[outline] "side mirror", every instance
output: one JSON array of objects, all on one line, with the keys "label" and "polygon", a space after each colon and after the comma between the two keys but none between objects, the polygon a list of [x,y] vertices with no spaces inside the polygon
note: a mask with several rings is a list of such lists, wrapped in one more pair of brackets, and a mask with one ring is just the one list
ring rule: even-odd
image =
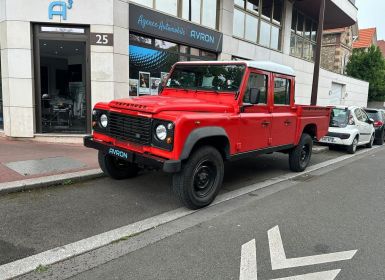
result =
[{"label": "side mirror", "polygon": [[260,90],[256,88],[251,88],[250,91],[250,103],[253,104],[257,104],[259,103],[260,95]]},{"label": "side mirror", "polygon": [[368,122],[369,124],[373,124],[375,122],[374,119],[370,118],[369,118]]}]

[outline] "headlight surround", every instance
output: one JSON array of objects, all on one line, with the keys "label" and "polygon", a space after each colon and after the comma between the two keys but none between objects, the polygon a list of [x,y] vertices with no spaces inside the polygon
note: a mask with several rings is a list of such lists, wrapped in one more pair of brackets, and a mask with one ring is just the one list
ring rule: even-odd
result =
[{"label": "headlight surround", "polygon": [[156,135],[157,138],[162,141],[166,140],[167,136],[168,132],[167,134],[167,130],[165,126],[166,125],[161,124],[157,126],[155,131]]},{"label": "headlight surround", "polygon": [[152,146],[166,150],[170,151],[173,149],[174,135],[175,126],[173,122],[171,121],[162,120],[158,119],[153,119],[153,123],[152,125],[153,129]]},{"label": "headlight surround", "polygon": [[108,118],[106,114],[101,114],[100,118],[99,119],[100,126],[103,128],[107,128],[108,124]]}]

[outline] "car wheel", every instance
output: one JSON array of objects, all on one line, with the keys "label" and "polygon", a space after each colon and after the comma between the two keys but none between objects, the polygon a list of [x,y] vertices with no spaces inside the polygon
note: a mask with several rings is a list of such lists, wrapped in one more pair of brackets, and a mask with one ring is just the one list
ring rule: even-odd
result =
[{"label": "car wheel", "polygon": [[383,129],[381,134],[379,138],[377,139],[375,139],[375,144],[378,145],[382,145],[384,144],[384,140],[385,136],[384,129]]},{"label": "car wheel", "polygon": [[355,154],[355,153],[357,149],[358,141],[358,137],[355,137],[351,145],[347,147],[347,152],[350,154]]},{"label": "car wheel", "polygon": [[140,169],[136,164],[125,161],[99,151],[98,155],[98,159],[99,165],[103,172],[110,177],[114,179],[119,180],[130,178],[137,176],[138,173]]},{"label": "car wheel", "polygon": [[375,136],[373,133],[370,139],[370,142],[365,146],[368,148],[372,148],[374,143]]},{"label": "car wheel", "polygon": [[310,161],[312,152],[313,142],[312,138],[308,134],[304,133],[301,137],[299,144],[289,152],[289,166],[291,171],[296,172],[301,172],[305,170],[308,165]]},{"label": "car wheel", "polygon": [[179,199],[187,208],[194,209],[198,209],[209,205],[215,198],[219,191],[222,184],[224,173],[224,164],[223,159],[218,150],[210,146],[203,146],[192,153],[187,162],[183,164],[182,169],[179,173],[174,174],[173,179],[173,190]]}]

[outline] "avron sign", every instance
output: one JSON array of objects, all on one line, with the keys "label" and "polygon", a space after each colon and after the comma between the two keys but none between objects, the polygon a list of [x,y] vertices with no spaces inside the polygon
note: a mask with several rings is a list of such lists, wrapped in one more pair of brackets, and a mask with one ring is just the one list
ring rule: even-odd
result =
[{"label": "avron sign", "polygon": [[130,31],[146,34],[154,37],[177,42],[199,48],[221,53],[222,49],[222,42],[223,38],[222,33],[173,17],[165,15],[149,9],[138,6],[134,4],[129,4],[129,25]]},{"label": "avron sign", "polygon": [[73,9],[72,8],[73,4],[73,0],[68,0],[68,2],[66,1],[54,1],[49,4],[48,11],[48,16],[51,21],[55,15],[58,16],[60,16],[63,20],[67,20],[67,10]]}]

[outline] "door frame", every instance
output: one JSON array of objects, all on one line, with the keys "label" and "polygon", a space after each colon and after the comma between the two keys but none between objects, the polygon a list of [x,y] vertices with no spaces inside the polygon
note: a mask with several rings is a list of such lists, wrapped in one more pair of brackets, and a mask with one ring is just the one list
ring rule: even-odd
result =
[{"label": "door frame", "polygon": [[[91,133],[91,85],[90,44],[90,27],[86,25],[48,24],[42,23],[33,24],[33,51],[34,73],[34,83],[35,87],[34,91],[35,95],[34,97],[35,103],[35,133],[42,133],[42,119],[41,96],[40,50],[40,46],[39,42],[42,38],[44,40],[67,41],[85,42],[85,61],[86,59],[85,67],[86,77],[85,75],[86,107],[86,129],[85,134]],[[41,31],[42,26],[65,28],[82,28],[85,32],[80,34],[76,33],[52,32]]]}]

